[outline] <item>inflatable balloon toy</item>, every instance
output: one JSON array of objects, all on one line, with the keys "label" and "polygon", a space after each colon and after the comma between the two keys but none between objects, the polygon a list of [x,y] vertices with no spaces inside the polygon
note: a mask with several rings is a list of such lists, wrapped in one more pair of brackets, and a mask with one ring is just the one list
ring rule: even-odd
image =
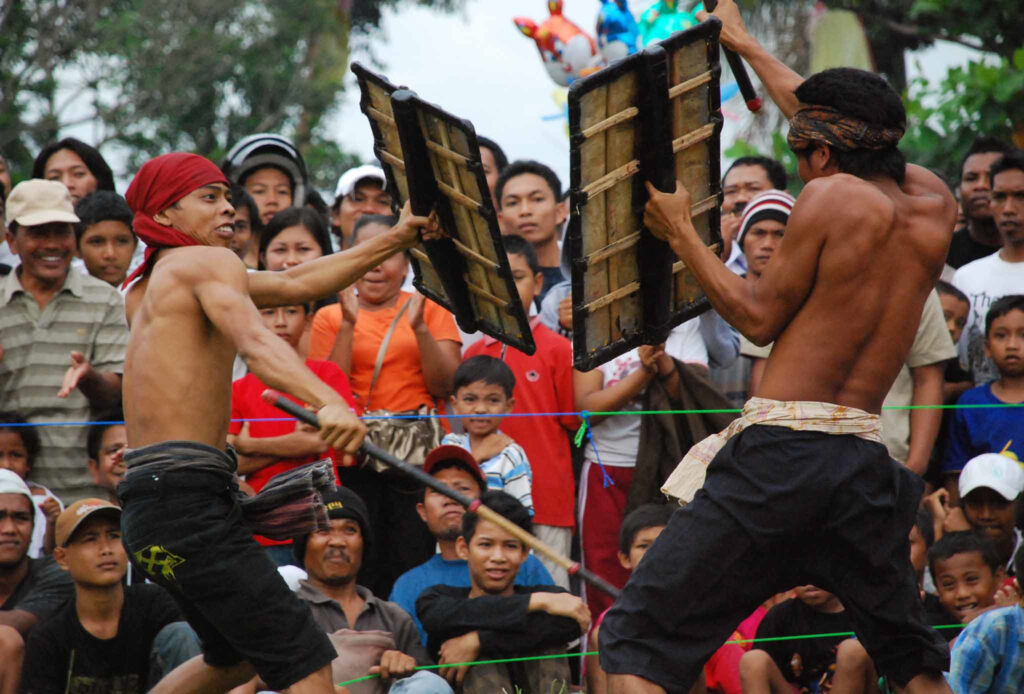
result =
[{"label": "inflatable balloon toy", "polygon": [[675,33],[699,24],[695,13],[703,7],[703,3],[699,4],[690,12],[685,11],[680,0],[659,0],[641,14],[639,22],[641,46],[646,46],[651,43],[662,40]]},{"label": "inflatable balloon toy", "polygon": [[607,63],[623,58],[638,51],[639,27],[628,7],[628,0],[601,0],[602,5],[598,19],[596,31],[599,47]]},{"label": "inflatable balloon toy", "polygon": [[560,86],[567,86],[574,80],[597,71],[603,66],[603,59],[593,38],[587,34],[578,26],[564,17],[562,13],[563,4],[562,0],[548,0],[548,7],[551,16],[539,25],[529,18],[517,17],[513,19],[514,23],[525,36],[534,40],[550,77]]}]

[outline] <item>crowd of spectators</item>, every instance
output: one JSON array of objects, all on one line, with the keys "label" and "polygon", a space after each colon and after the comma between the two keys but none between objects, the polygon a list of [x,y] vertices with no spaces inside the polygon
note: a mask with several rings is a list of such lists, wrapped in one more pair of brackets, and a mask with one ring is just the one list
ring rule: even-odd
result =
[{"label": "crowd of spectators", "polygon": [[[664,344],[639,347],[586,373],[573,369],[570,259],[562,239],[569,206],[558,175],[541,161],[510,160],[495,141],[480,137],[481,158],[513,278],[538,349],[531,356],[488,337],[460,332],[451,314],[416,291],[407,255],[387,257],[346,290],[312,304],[263,309],[262,320],[359,413],[371,416],[369,438],[469,498],[481,498],[491,509],[616,586],[622,586],[672,513],[656,490],[679,456],[756,392],[772,346],[753,346],[713,310],[674,329]],[[165,589],[133,578],[119,530],[118,484],[127,439],[119,400],[128,330],[121,287],[147,249],[132,231],[133,215],[98,149],[69,137],[41,150],[29,178],[15,185],[0,165],[0,213],[5,229],[0,262],[0,692],[142,692],[201,649],[198,639]],[[236,361],[230,434],[243,490],[255,494],[275,475],[323,458],[333,461],[338,485],[324,497],[330,527],[290,541],[255,538],[336,646],[335,682],[380,675],[348,687],[349,692],[463,692],[604,690],[604,675],[596,658],[558,658],[423,670],[419,666],[570,653],[600,647],[600,621],[613,599],[572,579],[565,568],[449,498],[386,469],[328,448],[311,427],[287,419],[260,398],[264,384]],[[927,480],[929,488],[907,543],[928,618],[951,642],[950,682],[955,692],[1024,691],[1024,593],[1014,578],[1023,572],[1024,467],[1024,377],[1024,152],[991,138],[978,138],[959,167],[962,225],[954,232],[945,271],[916,322],[917,334],[883,410],[883,433],[890,455]],[[313,188],[304,158],[288,139],[274,134],[252,134],[231,148],[221,167],[233,185],[235,237],[230,247],[250,270],[279,271],[368,242],[397,223],[383,170],[367,164],[342,172],[328,203]],[[865,650],[852,638],[842,602],[822,587],[804,584],[768,601],[736,628],[736,639],[714,654],[694,692],[885,691]],[[728,167],[722,182],[722,260],[753,286],[783,242],[793,199],[784,167],[766,157],[743,157]],[[646,415],[643,410],[714,409],[719,419]]]}]

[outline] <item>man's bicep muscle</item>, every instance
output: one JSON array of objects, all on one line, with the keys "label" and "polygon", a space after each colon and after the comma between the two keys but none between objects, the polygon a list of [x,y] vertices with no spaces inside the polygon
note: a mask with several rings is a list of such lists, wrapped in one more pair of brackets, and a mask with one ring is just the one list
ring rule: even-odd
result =
[{"label": "man's bicep muscle", "polygon": [[248,283],[245,270],[241,263],[220,263],[204,258],[204,262],[198,263],[192,268],[192,272],[199,278],[193,286],[193,291],[207,319],[221,332],[231,339],[240,353],[244,353],[247,340],[254,330],[263,327],[258,311],[248,295]]}]

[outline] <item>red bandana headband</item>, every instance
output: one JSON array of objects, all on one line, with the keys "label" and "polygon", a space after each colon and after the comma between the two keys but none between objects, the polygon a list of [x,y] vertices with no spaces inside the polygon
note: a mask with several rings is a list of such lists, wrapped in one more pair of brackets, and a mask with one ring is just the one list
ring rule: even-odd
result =
[{"label": "red bandana headband", "polygon": [[154,216],[174,204],[193,191],[203,186],[218,183],[229,185],[225,176],[213,162],[199,155],[181,152],[174,152],[157,157],[144,164],[135,176],[126,193],[127,203],[134,212],[133,230],[147,245],[143,263],[127,277],[122,287],[126,287],[138,277],[146,274],[150,269],[153,255],[162,248],[201,245],[198,240],[169,226],[156,222]]}]

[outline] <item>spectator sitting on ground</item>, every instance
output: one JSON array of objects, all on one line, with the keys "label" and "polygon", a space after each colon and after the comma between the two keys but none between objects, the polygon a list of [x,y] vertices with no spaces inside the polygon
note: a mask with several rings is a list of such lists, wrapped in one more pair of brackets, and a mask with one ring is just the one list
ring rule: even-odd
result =
[{"label": "spectator sitting on ground", "polygon": [[28,557],[37,558],[51,553],[54,546],[54,530],[57,518],[64,509],[63,503],[49,489],[26,480],[40,452],[41,442],[35,427],[24,425],[25,419],[19,412],[0,412],[0,469],[9,470],[25,481],[34,497],[33,503],[35,507],[34,526]]},{"label": "spectator sitting on ground", "polygon": [[[865,649],[857,639],[839,636],[808,639],[756,642],[740,661],[740,675],[744,694],[765,694],[791,691],[794,686],[799,688],[824,687],[829,682],[832,689],[848,692],[879,692],[874,666]],[[831,634],[853,632],[851,619],[836,596],[811,584],[793,589],[796,597],[777,604],[768,611],[757,629],[756,639],[764,639],[811,634]]]},{"label": "spectator sitting on ground", "polygon": [[[973,620],[961,633],[952,651],[950,672],[947,679],[955,694],[995,694],[1024,691],[1024,589],[1015,605],[991,610]],[[1018,552],[1016,559],[1016,573],[1018,577],[1024,576],[1024,552]]]},{"label": "spectator sitting on ground", "polygon": [[926,504],[935,519],[936,541],[946,532],[971,530],[986,537],[993,543],[1001,565],[1008,574],[1013,572],[1012,557],[1022,543],[1021,531],[1015,526],[1024,490],[1024,470],[1016,460],[1001,454],[987,453],[971,459],[959,475],[960,507],[952,504],[947,490],[941,489],[926,498]]},{"label": "spectator sitting on ground", "polygon": [[74,582],[74,597],[52,616],[33,630],[26,644],[21,690],[33,694],[56,692],[117,692],[121,694],[142,694],[154,687],[161,677],[186,660],[200,653],[199,640],[183,620],[178,605],[166,590],[154,584],[138,583],[125,587],[122,582],[127,570],[127,554],[121,542],[120,507],[100,499],[85,499],[74,503],[60,515],[57,525],[57,545],[53,557]]},{"label": "spectator sitting on ground", "polygon": [[[352,391],[365,413],[432,416],[451,392],[452,377],[460,361],[461,339],[452,314],[418,292],[403,292],[402,285],[410,269],[407,254],[397,252],[363,275],[355,284],[338,294],[339,303],[321,308],[314,317],[309,354],[311,359],[327,359],[338,365],[349,376]],[[403,537],[403,541],[387,548],[375,547],[364,559],[364,583],[377,595],[389,595],[396,577],[431,557],[434,543],[415,510],[420,489],[401,477],[382,475],[371,466],[341,470],[340,483],[355,490],[367,503],[372,528],[379,537]],[[355,225],[351,244],[373,248],[380,236],[389,232],[396,219],[390,216],[362,215]],[[440,443],[443,433],[439,422],[403,420],[401,426],[417,426],[423,439],[414,458],[406,455],[407,451],[396,451],[412,464],[421,464],[428,450]],[[368,439],[388,450],[387,432],[375,439],[374,424],[398,427],[395,422],[369,420]]]},{"label": "spectator sitting on ground", "polygon": [[25,638],[36,624],[45,620],[73,594],[73,584],[68,574],[62,571],[51,556],[35,559],[28,557],[28,551],[34,527],[34,501],[28,486],[14,473],[8,470],[0,470],[0,693],[11,694],[15,691],[21,669]]},{"label": "spectator sitting on ground", "polygon": [[[618,536],[618,548],[617,557],[623,568],[630,573],[634,570],[650,546],[668,523],[673,510],[669,505],[645,504],[635,509],[627,515],[621,524]],[[601,668],[597,655],[587,655],[585,659],[585,672],[588,691],[605,692],[607,684],[606,674]],[[605,612],[601,612],[594,620],[588,639],[586,650],[591,652],[599,650],[599,628]]]},{"label": "spectator sitting on ground", "polygon": [[[439,552],[424,563],[404,573],[395,583],[389,600],[398,604],[412,616],[424,646],[427,642],[427,635],[416,613],[416,601],[423,591],[434,585],[444,585],[467,588],[471,586],[470,576],[466,560],[459,557],[456,550],[456,541],[461,533],[464,508],[452,499],[427,487],[423,493],[423,499],[417,506],[417,511],[436,541]],[[424,465],[424,471],[453,489],[472,499],[480,497],[487,489],[486,478],[474,457],[462,447],[445,445],[434,449],[428,456]],[[527,586],[553,584],[552,576],[538,558],[530,553],[522,564],[515,578],[516,584]]]},{"label": "spectator sitting on ground", "polygon": [[[969,531],[947,533],[928,550],[929,569],[934,579],[937,591],[937,601],[927,601],[925,607],[935,615],[929,622],[938,622],[942,625],[970,623],[978,615],[994,606],[996,595],[1005,574],[993,545],[987,538]],[[941,632],[951,643],[957,636],[960,629],[945,629]],[[934,606],[936,602],[941,610],[940,615]]]},{"label": "spectator sitting on ground", "polygon": [[[472,662],[477,660],[564,653],[567,644],[587,631],[591,618],[584,601],[556,586],[516,586],[513,578],[530,551],[520,540],[499,526],[472,513],[463,515],[461,535],[456,542],[457,553],[468,562],[471,584],[469,588],[438,585],[427,590],[418,598],[416,607],[428,635],[428,652],[438,656],[439,664]],[[504,690],[511,692],[518,688],[526,692],[558,691],[569,685],[568,660],[558,658],[503,664],[453,667],[443,670],[447,680],[461,685],[463,694],[492,694]],[[489,491],[480,498],[485,505],[527,532],[531,530],[530,516],[521,503],[502,491]]]},{"label": "spectator sitting on ground", "polygon": [[450,688],[438,675],[425,671],[415,672],[414,667],[431,664],[412,619],[400,606],[375,597],[369,589],[357,584],[364,548],[372,544],[373,540],[365,505],[356,493],[344,487],[336,487],[322,495],[329,522],[328,528],[294,540],[295,559],[309,576],[299,582],[298,596],[309,604],[317,624],[329,634],[338,652],[332,667],[334,682],[346,681],[368,674],[379,674],[381,678],[350,686],[351,694],[387,691],[382,680],[399,680],[390,692],[451,692]]},{"label": "spectator sitting on ground", "polygon": [[131,266],[139,241],[131,229],[134,215],[122,196],[110,191],[100,191],[89,194],[75,206],[75,213],[81,221],[75,225],[77,250],[86,273],[117,288],[123,283]]},{"label": "spectator sitting on ground", "polygon": [[495,196],[498,202],[498,219],[502,234],[511,234],[521,236],[533,246],[542,280],[537,287],[536,298],[538,306],[550,289],[565,279],[560,264],[560,243],[562,228],[568,214],[567,201],[563,200],[560,180],[553,170],[540,162],[529,160],[519,160],[512,163],[502,170],[495,185]]},{"label": "spectator sitting on ground", "polygon": [[127,447],[127,436],[122,407],[116,407],[99,414],[89,429],[86,446],[88,457],[88,468],[95,484],[106,492],[107,501],[120,506],[116,491],[117,485],[125,475],[123,455]]},{"label": "spectator sitting on ground", "polygon": [[[321,459],[330,458],[336,466],[355,464],[353,460],[346,461],[343,456],[326,445],[315,428],[296,421],[280,421],[280,411],[262,399],[262,394],[267,387],[253,372],[233,382],[231,404],[232,412],[227,441],[235,448],[238,458],[238,470],[255,493],[259,492],[273,476]],[[304,304],[261,309],[260,314],[266,326],[296,351],[310,321],[309,307]],[[351,407],[356,408],[346,375],[333,362],[307,359],[304,363],[317,377],[341,395]],[[264,547],[275,564],[282,566],[293,562],[291,542],[272,540],[258,535],[254,538]],[[299,402],[291,396],[284,395],[295,402]]]},{"label": "spectator sitting on ground", "polygon": [[962,266],[953,277],[952,283],[970,298],[971,311],[959,344],[961,360],[969,369],[977,386],[998,378],[998,371],[986,352],[986,338],[987,314],[996,300],[1007,295],[1020,295],[1024,286],[1024,163],[1024,151],[1014,150],[995,161],[990,170],[992,185],[990,206],[992,217],[1002,243],[1001,248],[987,256]]},{"label": "spectator sitting on ground", "polygon": [[235,209],[234,226],[234,235],[230,243],[230,247],[243,261],[248,269],[257,269],[259,261],[258,256],[258,246],[262,231],[262,225],[259,214],[259,209],[254,199],[242,186],[233,185],[231,189],[231,198],[232,204]]},{"label": "spectator sitting on ground", "polygon": [[1007,143],[992,137],[977,137],[961,162],[958,196],[966,224],[954,231],[945,263],[955,269],[996,252],[1001,246],[1000,236],[995,226],[990,205],[991,180],[990,169],[993,163],[1013,149]]},{"label": "spectator sitting on ground", "polygon": [[948,431],[943,469],[952,484],[967,461],[982,453],[1001,451],[1011,452],[1018,460],[1024,457],[1024,429],[1021,410],[998,405],[1024,403],[1024,294],[1005,296],[993,303],[986,316],[985,331],[985,349],[998,371],[998,380],[968,390],[961,395],[956,403],[967,406],[954,410]]},{"label": "spectator sitting on ground", "polygon": [[98,190],[116,192],[111,168],[97,149],[75,138],[66,138],[57,142],[47,144],[40,152],[34,161],[31,178],[57,181],[65,185],[74,205],[88,195]]},{"label": "spectator sitting on ground", "polygon": [[[82,497],[99,495],[81,462],[87,427],[54,425],[63,422],[79,422],[90,419],[91,413],[120,403],[121,376],[128,333],[123,298],[110,284],[69,269],[76,244],[73,224],[81,220],[74,214],[68,189],[56,181],[29,180],[18,184],[8,199],[8,241],[22,261],[18,269],[4,278],[0,290],[0,346],[3,350],[0,397],[5,407],[22,413],[30,423],[41,419],[51,425],[39,428],[42,449],[30,477],[68,503]],[[69,356],[63,365],[57,356],[62,353]]]},{"label": "spectator sitting on ground", "polygon": [[532,487],[532,476],[530,464],[522,447],[499,429],[504,419],[496,416],[513,412],[515,376],[506,364],[498,359],[482,354],[463,361],[455,371],[451,402],[454,413],[462,416],[461,421],[465,434],[446,434],[441,443],[459,446],[470,452],[478,462],[486,478],[488,489],[505,491],[518,500],[533,516]]},{"label": "spectator sitting on ground", "polygon": [[[502,431],[523,447],[530,462],[533,482],[534,528],[538,537],[564,556],[569,556],[574,523],[575,489],[571,458],[570,438],[580,423],[575,415],[564,414],[557,417],[508,417],[502,423]],[[532,356],[506,346],[488,336],[472,344],[463,355],[466,360],[479,354],[499,358],[509,366],[515,377],[514,413],[574,413],[572,365],[572,349],[568,340],[545,327],[537,316],[529,321],[537,350]],[[508,233],[502,239],[521,303],[527,314],[544,281],[533,244],[520,236]],[[542,557],[556,584],[568,589],[568,575],[565,569]]]},{"label": "spectator sitting on ground", "polygon": [[331,230],[337,250],[342,250],[353,246],[356,222],[364,215],[375,215],[379,216],[392,214],[392,194],[386,190],[386,178],[382,169],[374,165],[363,165],[348,169],[339,178],[335,191],[335,197],[331,209]]}]

